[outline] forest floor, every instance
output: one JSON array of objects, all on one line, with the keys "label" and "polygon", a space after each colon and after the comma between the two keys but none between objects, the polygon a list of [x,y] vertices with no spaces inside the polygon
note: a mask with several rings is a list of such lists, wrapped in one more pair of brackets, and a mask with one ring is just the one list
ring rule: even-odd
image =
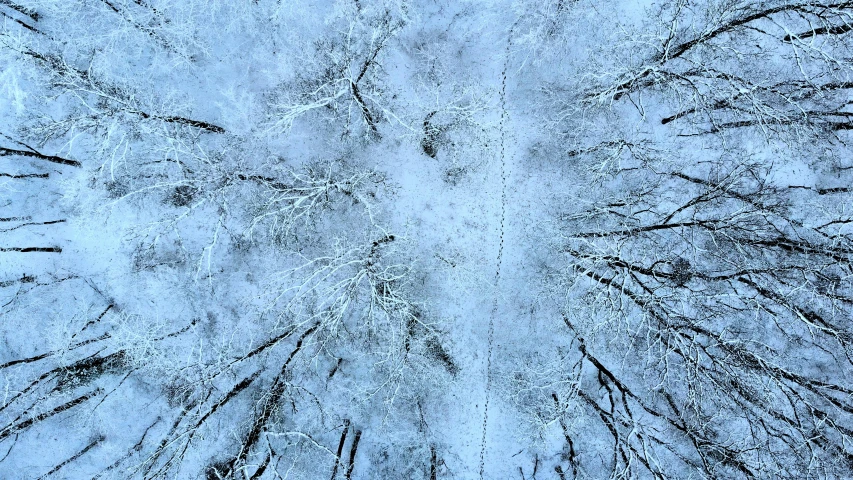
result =
[{"label": "forest floor", "polygon": [[523,422],[507,402],[505,373],[489,367],[498,358],[523,357],[526,345],[547,334],[547,329],[536,320],[536,293],[539,289],[526,252],[535,247],[536,225],[540,224],[542,213],[532,207],[548,195],[544,178],[528,171],[524,164],[535,139],[523,132],[533,132],[529,113],[513,102],[516,86],[510,49],[495,48],[488,53],[489,66],[482,71],[492,72],[487,85],[496,97],[491,107],[486,160],[473,166],[456,186],[446,180],[443,165],[422,155],[414,156],[411,163],[402,167],[384,167],[400,187],[396,201],[396,212],[402,228],[424,234],[418,238],[421,261],[431,273],[427,275],[426,296],[437,301],[431,305],[433,315],[452,340],[451,353],[460,366],[460,372],[446,393],[446,403],[426,421],[448,443],[446,450],[456,456],[443,459],[449,476],[462,479],[487,478],[491,479],[518,478],[520,468],[530,476],[537,453],[518,446],[525,445]]}]

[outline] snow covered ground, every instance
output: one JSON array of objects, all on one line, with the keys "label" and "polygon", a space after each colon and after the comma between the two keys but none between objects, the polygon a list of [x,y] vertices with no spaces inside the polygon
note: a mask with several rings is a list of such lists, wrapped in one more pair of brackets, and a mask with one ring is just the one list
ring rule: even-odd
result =
[{"label": "snow covered ground", "polygon": [[784,1],[571,2],[566,0],[446,1],[0,0],[0,479],[69,478],[306,479],[843,478],[853,470],[851,287],[850,179],[851,4]]}]

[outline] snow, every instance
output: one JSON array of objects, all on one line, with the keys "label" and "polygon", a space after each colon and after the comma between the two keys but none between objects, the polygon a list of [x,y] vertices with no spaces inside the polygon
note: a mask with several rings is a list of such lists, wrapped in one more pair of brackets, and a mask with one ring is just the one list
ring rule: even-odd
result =
[{"label": "snow", "polygon": [[[724,2],[408,1],[398,0],[314,1],[23,0],[0,3],[0,146],[27,154],[0,154],[0,263],[0,478],[211,478],[332,478],[414,478],[493,479],[555,478],[578,469],[578,478],[665,475],[683,478],[791,475],[811,479],[810,460],[787,442],[810,442],[830,478],[849,453],[849,336],[849,152],[844,130],[828,131],[847,89],[808,90],[800,75],[821,83],[845,80],[833,57],[844,44],[816,43],[801,65],[759,30],[803,29],[804,20],[777,15],[699,43],[677,58],[661,57],[661,42],[680,45],[759,5],[727,10]],[[80,162],[80,168],[49,161],[51,154]],[[8,247],[56,248],[55,252],[20,252]],[[729,122],[757,119],[756,124],[733,128]]]}]

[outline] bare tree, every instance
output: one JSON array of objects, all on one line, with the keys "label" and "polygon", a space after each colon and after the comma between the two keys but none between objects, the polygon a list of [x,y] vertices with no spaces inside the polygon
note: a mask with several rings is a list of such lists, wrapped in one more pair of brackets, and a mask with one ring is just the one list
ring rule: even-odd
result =
[{"label": "bare tree", "polygon": [[[847,214],[833,205],[846,204],[849,109],[849,24],[852,6],[844,2],[782,2],[768,6],[743,2],[672,3],[655,12],[653,23],[625,29],[628,54],[595,59],[602,69],[584,77],[576,95],[556,87],[548,93],[563,103],[554,123],[571,145],[562,152],[592,188],[576,188],[570,196],[582,208],[561,208],[559,238],[554,244],[565,263],[548,281],[548,288],[560,296],[566,341],[552,367],[518,371],[517,400],[545,428],[553,428],[566,438],[557,473],[566,479],[606,469],[612,478],[682,476],[764,478],[835,478],[853,469],[850,445],[851,333],[845,320],[851,314]],[[810,172],[792,177],[794,168]]]}]

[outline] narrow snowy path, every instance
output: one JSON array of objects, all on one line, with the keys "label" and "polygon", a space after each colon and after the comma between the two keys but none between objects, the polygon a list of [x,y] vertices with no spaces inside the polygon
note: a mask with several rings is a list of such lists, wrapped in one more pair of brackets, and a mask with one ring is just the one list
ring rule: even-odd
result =
[{"label": "narrow snowy path", "polygon": [[502,13],[499,17],[507,27],[500,36],[484,36],[471,61],[479,62],[484,74],[481,84],[493,94],[491,107],[481,118],[486,149],[468,153],[465,175],[457,183],[446,181],[451,156],[432,159],[421,156],[403,169],[395,161],[400,155],[378,151],[375,157],[389,161],[379,167],[391,173],[399,188],[395,194],[396,218],[404,220],[396,230],[417,232],[422,264],[432,269],[422,288],[430,294],[429,315],[446,334],[448,349],[461,370],[444,392],[434,392],[443,401],[425,413],[425,422],[438,439],[442,468],[436,478],[473,479],[518,479],[518,467],[530,468],[534,458],[521,437],[520,419],[504,392],[507,360],[521,349],[520,341],[529,337],[530,281],[526,254],[531,206],[539,194],[540,178],[533,179],[522,166],[531,138],[526,132],[528,116],[521,103],[514,103],[518,87],[513,65],[513,19]]},{"label": "narrow snowy path", "polygon": [[509,117],[506,101],[507,71],[509,62],[512,33],[511,27],[507,39],[503,67],[501,72],[500,103],[501,113],[499,125],[500,145],[498,167],[500,179],[500,210],[498,234],[499,238],[497,255],[495,263],[494,288],[492,303],[492,307],[489,313],[486,365],[486,373],[485,396],[480,454],[479,459],[479,476],[481,480],[484,478],[485,466],[485,456],[487,447],[489,418],[489,408],[491,399],[492,377],[492,359],[494,351],[495,318],[498,314],[499,302],[501,298],[501,272],[503,260],[507,214],[507,135],[506,128]]}]

